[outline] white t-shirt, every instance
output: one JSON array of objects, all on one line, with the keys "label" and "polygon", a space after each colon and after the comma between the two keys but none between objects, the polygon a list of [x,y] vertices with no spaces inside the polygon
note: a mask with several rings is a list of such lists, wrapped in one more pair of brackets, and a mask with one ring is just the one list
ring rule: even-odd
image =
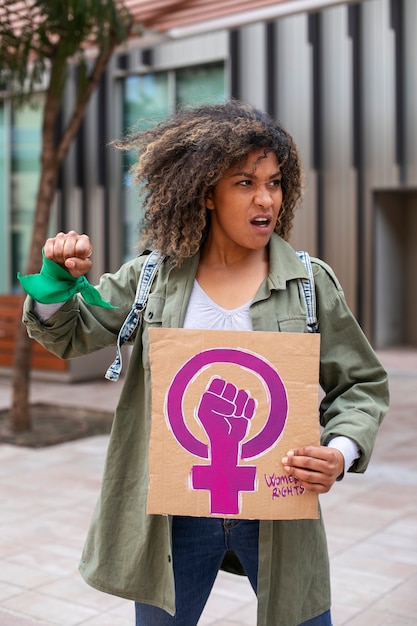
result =
[{"label": "white t-shirt", "polygon": [[239,307],[231,310],[225,309],[213,301],[200,286],[197,280],[195,280],[192,291],[184,322],[184,328],[193,329],[226,330],[232,330],[249,331],[253,330],[251,317],[249,311],[251,300]]}]

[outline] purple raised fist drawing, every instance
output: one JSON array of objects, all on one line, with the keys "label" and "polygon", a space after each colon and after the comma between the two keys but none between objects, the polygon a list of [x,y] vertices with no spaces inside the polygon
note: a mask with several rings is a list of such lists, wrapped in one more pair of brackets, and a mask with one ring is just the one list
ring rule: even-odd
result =
[{"label": "purple raised fist drawing", "polygon": [[[249,429],[250,421],[255,414],[256,405],[255,400],[251,398],[249,393],[244,390],[238,390],[236,386],[220,378],[214,378],[202,396],[197,411],[197,415],[211,442],[212,459],[217,443],[221,439],[223,445],[227,446],[228,452],[233,454],[237,463],[238,443],[244,439]],[[236,448],[236,454],[232,451]]]},{"label": "purple raised fist drawing", "polygon": [[202,396],[196,412],[197,416],[206,432],[210,442],[209,448],[211,461],[211,465],[195,465],[192,469],[192,484],[194,489],[202,489],[209,490],[211,495],[211,513],[218,514],[237,514],[239,510],[239,493],[243,491],[255,491],[256,468],[252,466],[239,466],[241,443],[249,431],[250,421],[255,414],[256,402],[247,391],[238,388],[232,383],[228,382],[221,378],[217,377],[212,379]]}]

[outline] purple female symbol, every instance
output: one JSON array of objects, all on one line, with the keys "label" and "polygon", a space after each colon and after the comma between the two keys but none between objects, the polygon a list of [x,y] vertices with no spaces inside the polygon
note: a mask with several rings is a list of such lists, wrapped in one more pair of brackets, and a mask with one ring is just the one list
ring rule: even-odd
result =
[{"label": "purple female symbol", "polygon": [[[183,448],[198,457],[212,460],[210,465],[195,465],[192,469],[192,485],[194,489],[208,489],[211,495],[211,513],[224,515],[237,514],[239,510],[239,492],[244,491],[254,491],[256,468],[252,466],[239,466],[239,459],[249,459],[263,454],[274,445],[279,438],[285,426],[288,410],[287,394],[282,380],[274,368],[263,359],[253,354],[240,349],[224,348],[214,348],[199,353],[186,362],[176,374],[168,391],[166,401],[166,414],[174,436]],[[255,411],[255,402],[246,391],[237,389],[234,385],[218,377],[214,378],[203,395],[197,411],[199,418],[209,437],[211,443],[210,447],[195,437],[186,426],[182,406],[183,400],[187,387],[199,371],[216,362],[236,364],[257,374],[265,383],[269,401],[269,414],[263,429],[251,439],[241,445]]]}]

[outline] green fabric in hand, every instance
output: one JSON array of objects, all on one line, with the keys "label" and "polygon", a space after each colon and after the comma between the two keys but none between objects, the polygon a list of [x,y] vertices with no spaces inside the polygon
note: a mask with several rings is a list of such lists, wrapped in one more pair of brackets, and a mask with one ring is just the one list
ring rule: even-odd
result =
[{"label": "green fabric in hand", "polygon": [[25,292],[35,300],[43,304],[50,304],[64,302],[70,299],[78,292],[79,292],[87,304],[99,306],[106,308],[118,308],[103,300],[97,289],[89,283],[85,276],[77,278],[72,277],[68,271],[53,261],[46,258],[43,253],[43,263],[40,273],[26,276],[22,276],[19,272],[17,276]]}]

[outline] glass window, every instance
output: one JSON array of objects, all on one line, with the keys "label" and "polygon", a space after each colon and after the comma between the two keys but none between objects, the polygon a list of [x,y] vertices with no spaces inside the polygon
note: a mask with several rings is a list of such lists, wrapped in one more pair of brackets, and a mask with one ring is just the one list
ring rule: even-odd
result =
[{"label": "glass window", "polygon": [[[124,84],[123,119],[123,128],[127,131],[135,128],[140,129],[159,122],[181,106],[220,102],[226,98],[225,73],[223,62],[179,69],[175,71],[161,72],[137,76],[131,76],[125,79]],[[138,239],[139,228],[142,215],[140,205],[139,190],[133,186],[129,169],[131,165],[137,158],[136,154],[125,154],[123,163],[124,171],[122,197],[124,228],[124,262],[136,254],[135,246]]]},{"label": "glass window", "polygon": [[207,66],[200,66],[181,69],[176,72],[176,106],[179,107],[185,105],[196,105],[206,103],[214,103],[224,101],[225,97],[225,80],[224,67],[223,63],[218,63]]},{"label": "glass window", "polygon": [[16,275],[17,271],[25,273],[32,232],[33,220],[40,173],[41,133],[43,109],[43,97],[39,94],[31,105],[25,105],[12,111],[11,138],[11,206],[12,268],[13,285],[17,284]]},{"label": "glass window", "polygon": [[[157,123],[169,114],[168,73],[156,73],[139,76],[130,76],[124,81],[123,124],[126,131],[135,129],[139,130]],[[124,261],[135,255],[135,246],[138,239],[138,224],[141,218],[140,205],[137,187],[132,185],[130,167],[136,159],[136,153],[123,153],[123,223]]]},{"label": "glass window", "polygon": [[8,216],[8,176],[7,143],[7,130],[5,112],[5,102],[0,100],[0,262],[3,271],[0,274],[0,293],[7,293],[9,290],[9,239]]}]

